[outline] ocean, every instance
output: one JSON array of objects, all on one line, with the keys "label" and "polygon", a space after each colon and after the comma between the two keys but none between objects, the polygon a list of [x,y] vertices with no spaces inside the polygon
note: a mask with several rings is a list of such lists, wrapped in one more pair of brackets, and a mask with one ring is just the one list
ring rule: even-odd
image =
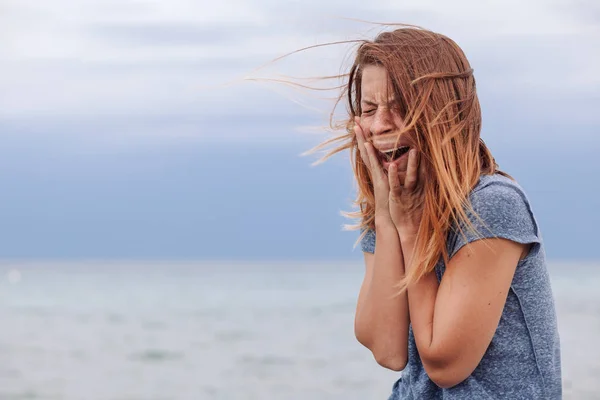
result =
[{"label": "ocean", "polygon": [[[270,262],[266,263],[184,262],[6,262],[0,264],[0,400],[262,400],[337,399],[344,400],[387,399],[398,373],[381,368],[353,336],[353,313],[363,270],[360,263]],[[562,345],[564,399],[600,399],[600,264],[552,263],[550,267],[557,307]]]}]

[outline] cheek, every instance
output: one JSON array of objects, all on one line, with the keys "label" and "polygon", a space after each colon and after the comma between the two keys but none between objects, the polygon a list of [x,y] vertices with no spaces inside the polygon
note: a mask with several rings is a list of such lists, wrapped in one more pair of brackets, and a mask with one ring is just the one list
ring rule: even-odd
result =
[{"label": "cheek", "polygon": [[371,132],[370,128],[371,124],[370,118],[361,117],[360,121],[360,125],[366,137],[370,137],[371,136]]},{"label": "cheek", "polygon": [[399,128],[403,128],[405,125],[403,120],[397,112],[394,112],[393,115],[393,119],[395,126],[397,126]]}]

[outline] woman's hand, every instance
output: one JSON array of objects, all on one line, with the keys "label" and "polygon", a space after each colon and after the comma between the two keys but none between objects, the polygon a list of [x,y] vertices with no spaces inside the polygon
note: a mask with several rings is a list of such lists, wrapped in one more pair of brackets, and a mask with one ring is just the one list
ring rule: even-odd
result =
[{"label": "woman's hand", "polygon": [[411,239],[416,237],[422,216],[424,187],[423,176],[423,164],[419,162],[419,158],[416,149],[410,149],[408,164],[405,178],[402,184],[396,164],[391,164],[387,176],[376,154],[376,150],[371,143],[367,142],[363,131],[360,125],[360,118],[355,117],[355,129],[360,155],[370,172],[374,187],[375,203],[375,218],[389,218],[394,224],[401,238]]},{"label": "woman's hand", "polygon": [[390,186],[388,180],[376,154],[373,145],[369,142],[367,142],[363,131],[360,125],[360,118],[355,116],[355,122],[354,129],[358,144],[360,155],[363,161],[367,167],[370,173],[374,188],[375,204],[375,220],[393,221],[391,216],[389,203],[390,201]]},{"label": "woman's hand", "polygon": [[421,221],[424,202],[424,167],[420,160],[416,149],[410,149],[408,156],[408,162],[406,174],[402,185],[396,164],[390,164],[388,172],[388,178],[390,190],[389,203],[391,217],[397,229],[402,241],[409,240],[416,238]]}]

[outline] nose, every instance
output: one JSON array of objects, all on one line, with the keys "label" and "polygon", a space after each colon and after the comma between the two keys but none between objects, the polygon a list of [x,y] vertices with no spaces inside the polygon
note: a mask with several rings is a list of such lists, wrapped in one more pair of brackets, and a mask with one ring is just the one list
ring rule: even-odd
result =
[{"label": "nose", "polygon": [[386,108],[381,108],[377,109],[372,123],[370,129],[372,135],[380,135],[390,133],[392,132],[394,128],[393,119],[390,111]]}]

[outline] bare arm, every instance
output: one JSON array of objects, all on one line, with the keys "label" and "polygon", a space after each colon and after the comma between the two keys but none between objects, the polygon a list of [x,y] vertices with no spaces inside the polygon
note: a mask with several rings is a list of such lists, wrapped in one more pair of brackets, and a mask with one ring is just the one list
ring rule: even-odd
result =
[{"label": "bare arm", "polygon": [[[408,288],[411,320],[416,344],[425,369],[431,380],[441,387],[452,387],[466,379],[475,369],[483,357],[492,339],[500,320],[512,279],[519,260],[529,248],[525,245],[503,239],[494,238],[476,241],[463,247],[448,263],[442,282],[439,285],[435,273],[430,273],[418,282]],[[411,258],[414,245],[414,238],[402,239],[406,263]]]},{"label": "bare arm", "polygon": [[375,254],[365,253],[366,274],[359,295],[355,320],[355,334],[359,342],[369,349],[378,363],[387,368],[398,371],[404,369],[407,362],[408,344],[408,309],[406,292],[399,295],[395,286],[404,275],[404,265],[399,235],[391,215],[389,204],[391,193],[388,179],[379,162],[371,143],[366,143],[364,133],[360,125],[360,118],[355,118],[355,131],[361,158],[368,167],[374,185],[376,246]]},{"label": "bare arm", "polygon": [[[433,270],[407,288],[410,319],[415,341],[421,360],[429,378],[439,386],[445,388],[455,386],[467,378],[475,369],[483,357],[497,329],[516,268],[520,258],[525,256],[529,246],[505,239],[492,238],[476,240],[462,247],[448,262],[441,284]],[[397,194],[390,204],[390,212],[399,235],[405,265],[409,268],[415,268],[412,261],[423,209],[425,163],[420,163],[416,150],[410,149],[404,186],[400,184],[400,175],[392,164],[389,169],[390,191]],[[509,204],[513,199],[509,196],[500,200]],[[495,193],[496,199],[503,194]]]},{"label": "bare arm", "polygon": [[409,317],[406,292],[397,296],[398,290],[395,286],[404,276],[404,264],[400,240],[396,229],[392,221],[386,218],[381,218],[376,221],[376,231],[377,249],[374,254],[364,253],[366,270],[364,280],[360,290],[356,312],[355,325],[355,334],[359,342],[370,350],[379,364],[389,369],[397,371],[403,370],[407,362]]}]

